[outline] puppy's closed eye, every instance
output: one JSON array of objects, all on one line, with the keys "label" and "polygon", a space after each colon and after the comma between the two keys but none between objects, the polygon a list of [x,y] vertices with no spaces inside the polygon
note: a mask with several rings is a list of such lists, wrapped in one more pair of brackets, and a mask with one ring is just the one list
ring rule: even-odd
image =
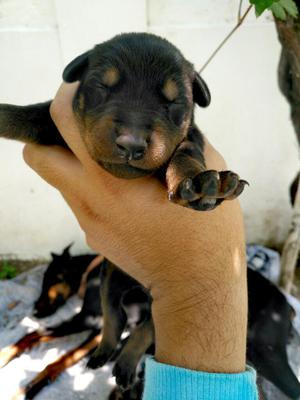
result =
[{"label": "puppy's closed eye", "polygon": [[109,94],[109,88],[102,83],[97,77],[89,77],[85,83],[81,92],[78,105],[80,110],[87,112],[92,112],[96,110],[100,106],[104,104],[108,98]]},{"label": "puppy's closed eye", "polygon": [[169,119],[177,126],[179,126],[182,124],[185,114],[186,108],[184,104],[175,102],[171,102],[166,106],[168,114]]}]

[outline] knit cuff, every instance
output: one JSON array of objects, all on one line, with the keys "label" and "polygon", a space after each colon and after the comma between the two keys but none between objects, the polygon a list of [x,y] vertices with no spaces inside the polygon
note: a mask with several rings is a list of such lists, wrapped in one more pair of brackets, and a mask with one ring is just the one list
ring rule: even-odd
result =
[{"label": "knit cuff", "polygon": [[239,373],[211,373],[191,370],[160,363],[151,358],[146,360],[145,385],[143,400],[258,400],[258,395],[256,381],[256,371],[250,367],[247,367],[245,372]]}]

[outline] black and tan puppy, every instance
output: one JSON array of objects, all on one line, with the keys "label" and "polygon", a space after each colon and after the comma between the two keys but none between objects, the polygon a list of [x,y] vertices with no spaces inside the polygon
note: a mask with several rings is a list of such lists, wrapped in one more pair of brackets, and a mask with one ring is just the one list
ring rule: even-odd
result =
[{"label": "black and tan puppy", "polygon": [[100,331],[102,320],[102,314],[100,296],[100,285],[101,263],[91,263],[95,260],[95,256],[88,254],[73,256],[69,253],[69,245],[60,256],[51,252],[53,259],[44,273],[41,295],[34,305],[33,314],[38,318],[42,318],[52,314],[65,303],[70,296],[78,292],[82,278],[86,274],[86,278],[85,291],[83,295],[83,304],[80,312],[68,320],[56,326],[50,326],[45,329],[41,329],[27,334],[14,344],[8,346],[0,350],[0,368],[4,367],[7,363],[33,347],[45,342],[49,342],[55,338],[87,330]]},{"label": "black and tan puppy", "polygon": [[78,292],[84,272],[86,271],[89,265],[96,256],[91,254],[87,254],[78,256],[72,256],[70,253],[70,249],[71,245],[68,245],[60,255],[53,253],[51,253],[52,260],[46,270],[43,279],[41,292],[39,298],[35,301],[34,308],[34,315],[38,318],[44,318],[54,313],[58,308],[64,304],[68,298]]},{"label": "black and tan puppy", "polygon": [[111,360],[120,341],[121,336],[126,326],[129,324],[128,317],[134,318],[134,312],[133,307],[137,308],[137,317],[133,322],[134,328],[133,328],[129,339],[123,347],[121,353],[116,361],[113,372],[116,377],[116,383],[124,389],[133,383],[135,376],[136,367],[142,357],[154,342],[154,328],[151,313],[151,296],[142,285],[107,260],[106,259],[102,265],[102,270],[100,290],[101,301],[103,313],[103,321],[102,340],[96,351],[92,355],[87,364],[89,367],[94,369],[104,365]]},{"label": "black and tan puppy", "polygon": [[[237,174],[228,171],[207,171],[203,155],[203,136],[194,124],[193,111],[195,103],[202,107],[208,106],[210,102],[210,93],[205,83],[176,47],[164,39],[151,34],[141,33],[132,33],[119,35],[76,58],[64,70],[63,77],[66,82],[81,81],[74,99],[73,106],[80,128],[83,140],[92,158],[108,171],[118,177],[130,179],[156,173],[165,181],[170,200],[197,210],[213,209],[224,200],[237,197],[243,190],[246,181],[240,180]],[[27,142],[66,145],[52,121],[49,112],[50,102],[22,107],[0,104],[0,136]]]},{"label": "black and tan puppy", "polygon": [[[294,311],[278,288],[257,272],[248,268],[247,274],[248,278],[248,288],[249,296],[248,301],[249,315],[247,345],[247,361],[253,364],[259,375],[269,380],[291,399],[300,399],[300,384],[289,364],[287,353],[287,346],[292,327],[291,323]],[[142,399],[143,380],[136,379],[136,367],[143,354],[149,349],[151,342],[154,338],[154,331],[150,311],[143,302],[150,302],[150,298],[139,295],[137,283],[130,282],[124,274],[120,273],[111,275],[115,288],[125,283],[130,284],[132,289],[127,292],[128,300],[123,297],[117,313],[115,309],[119,296],[114,297],[115,292],[111,292],[107,298],[110,303],[110,313],[116,313],[110,323],[110,335],[115,338],[121,336],[120,328],[123,324],[122,317],[118,320],[119,324],[115,322],[114,318],[120,318],[120,310],[126,303],[143,305],[145,312],[142,320],[133,330],[115,363],[113,371],[118,385],[111,394],[110,399],[127,400]],[[98,357],[102,364],[107,353],[104,337],[102,343],[90,360],[89,365],[93,364]],[[153,349],[149,352],[153,355]],[[101,283],[106,285],[105,280]],[[113,328],[115,333],[111,332]]]}]

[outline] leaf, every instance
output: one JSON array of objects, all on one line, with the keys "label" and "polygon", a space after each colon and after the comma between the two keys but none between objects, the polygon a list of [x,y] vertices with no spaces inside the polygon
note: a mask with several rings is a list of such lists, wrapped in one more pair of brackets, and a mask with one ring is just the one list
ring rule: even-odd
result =
[{"label": "leaf", "polygon": [[298,11],[296,3],[295,4],[294,0],[280,0],[279,2],[289,15],[295,18],[298,16]]},{"label": "leaf", "polygon": [[17,272],[16,268],[6,261],[3,261],[2,265],[0,267],[0,279],[10,279],[15,277],[17,273]]},{"label": "leaf", "polygon": [[277,0],[249,0],[251,4],[255,6],[255,12],[257,17],[259,17],[266,9],[271,7],[274,2],[279,1]]},{"label": "leaf", "polygon": [[273,13],[275,17],[281,20],[286,20],[286,13],[284,9],[280,3],[281,2],[276,2],[278,3],[275,3],[270,7],[269,8]]},{"label": "leaf", "polygon": [[250,4],[255,5],[255,11],[257,18],[267,9],[273,12],[274,16],[279,19],[286,20],[287,14],[295,19],[298,15],[298,11],[297,6],[294,0],[249,0]]}]

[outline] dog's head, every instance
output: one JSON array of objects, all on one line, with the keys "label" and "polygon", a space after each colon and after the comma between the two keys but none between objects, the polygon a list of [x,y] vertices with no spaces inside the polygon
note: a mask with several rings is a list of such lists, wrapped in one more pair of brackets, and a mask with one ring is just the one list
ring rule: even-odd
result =
[{"label": "dog's head", "polygon": [[80,123],[83,140],[92,158],[114,175],[124,178],[134,178],[153,173],[168,161],[177,146],[185,137],[193,117],[193,103],[206,107],[210,102],[210,93],[205,83],[193,67],[173,45],[164,39],[151,34],[141,33],[132,33],[119,35],[74,59],[64,70],[63,77],[66,82],[80,81],[80,85],[74,100],[74,110]]},{"label": "dog's head", "polygon": [[74,293],[71,282],[71,275],[73,272],[71,259],[72,258],[69,252],[70,246],[66,247],[61,255],[51,253],[52,259],[44,275],[41,294],[34,304],[34,315],[39,318],[47,317],[55,312],[59,307],[63,305],[66,301]]}]

